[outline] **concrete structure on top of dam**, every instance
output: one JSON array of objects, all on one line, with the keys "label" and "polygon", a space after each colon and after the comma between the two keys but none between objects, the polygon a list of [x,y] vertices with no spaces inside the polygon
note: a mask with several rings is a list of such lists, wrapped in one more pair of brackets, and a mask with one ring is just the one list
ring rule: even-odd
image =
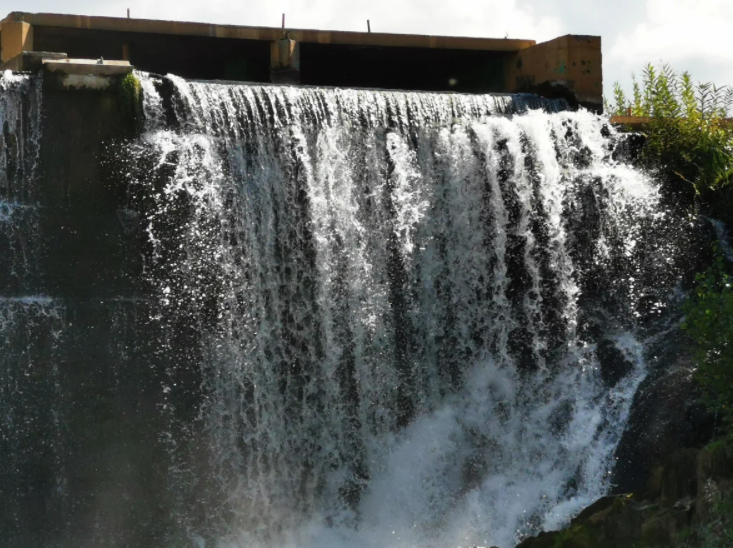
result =
[{"label": "concrete structure on top of dam", "polygon": [[329,86],[476,93],[536,93],[548,97],[565,97],[573,106],[581,105],[596,111],[602,111],[601,37],[568,35],[538,44],[534,40],[454,37],[271,28],[138,19],[13,12],[0,22],[1,68],[13,70],[36,70],[45,59],[73,58],[129,61],[130,65],[144,71],[163,74],[171,73],[190,79],[223,80]]}]

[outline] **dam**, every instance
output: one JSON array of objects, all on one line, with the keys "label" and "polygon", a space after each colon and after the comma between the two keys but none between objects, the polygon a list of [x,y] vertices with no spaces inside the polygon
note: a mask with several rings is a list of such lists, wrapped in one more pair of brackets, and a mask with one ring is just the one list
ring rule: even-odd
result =
[{"label": "dam", "polygon": [[24,66],[41,60],[44,53],[83,59],[123,60],[144,71],[196,79],[286,83],[321,86],[485,93],[538,93],[544,96],[564,98],[598,112],[602,111],[602,66],[600,37],[569,35],[536,45],[535,40],[449,37],[287,29],[101,17],[13,12],[0,23],[0,69],[23,70]]},{"label": "dam", "polygon": [[[702,223],[675,210],[653,178],[628,164],[626,138],[592,110],[601,107],[600,39],[568,36],[550,42],[426,37],[252,28],[13,12],[0,26],[4,72],[0,77],[0,484],[0,544],[9,548],[94,547],[384,547],[513,546],[531,534],[560,527],[614,486],[618,452],[638,390],[649,374],[672,359],[681,292],[706,246]],[[419,68],[423,59],[437,69],[413,76],[398,67]]]}]

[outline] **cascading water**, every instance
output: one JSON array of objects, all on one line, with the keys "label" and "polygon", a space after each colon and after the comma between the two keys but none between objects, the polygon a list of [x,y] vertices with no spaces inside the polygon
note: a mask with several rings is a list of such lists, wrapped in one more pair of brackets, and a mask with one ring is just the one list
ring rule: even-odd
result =
[{"label": "cascading water", "polygon": [[[36,182],[41,122],[41,88],[39,79],[7,73],[0,74],[0,258],[3,267],[0,271],[0,455],[4,455],[0,477],[0,498],[3,502],[0,514],[0,528],[4,542],[30,538],[33,534],[23,530],[21,501],[26,490],[53,491],[64,481],[58,442],[65,428],[54,404],[58,393],[59,374],[56,362],[49,358],[61,342],[63,326],[63,307],[51,298],[37,292],[37,260],[41,244],[38,232],[38,199]],[[38,470],[45,467],[53,468],[51,486],[44,485],[47,478],[39,477]],[[49,506],[58,508],[62,500],[49,501]],[[31,521],[40,520],[42,516],[34,516]]]},{"label": "cascading water", "polygon": [[[130,151],[135,162],[129,174],[134,195],[148,198],[147,231],[152,251],[149,274],[161,297],[161,322],[176,318],[200,335],[201,377],[198,435],[187,425],[171,427],[172,474],[180,525],[194,546],[438,547],[479,545],[509,546],[540,528],[555,528],[608,490],[613,452],[623,431],[633,396],[646,371],[644,341],[678,277],[674,218],[661,206],[658,190],[649,178],[612,158],[618,138],[601,118],[586,112],[546,112],[553,104],[527,104],[527,98],[196,83],[142,75],[146,133]],[[179,388],[173,374],[162,391],[174,395]]]},{"label": "cascading water", "polygon": [[8,266],[0,271],[0,293],[8,296],[11,292],[17,295],[25,292],[33,279],[34,261],[38,247],[36,238],[37,198],[34,182],[39,150],[41,106],[41,89],[37,79],[24,76],[16,76],[9,72],[0,75],[0,252]]}]

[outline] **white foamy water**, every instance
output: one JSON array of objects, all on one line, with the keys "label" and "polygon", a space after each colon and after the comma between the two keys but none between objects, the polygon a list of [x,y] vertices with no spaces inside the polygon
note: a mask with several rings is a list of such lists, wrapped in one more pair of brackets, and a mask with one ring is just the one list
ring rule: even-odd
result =
[{"label": "white foamy water", "polygon": [[0,204],[4,203],[9,207],[24,202],[31,189],[28,185],[23,185],[22,181],[29,182],[33,179],[36,169],[41,128],[41,88],[36,78],[23,75],[15,75],[10,71],[0,72],[0,122],[3,130],[0,134]]},{"label": "white foamy water", "polygon": [[35,268],[35,257],[39,247],[37,239],[37,200],[35,183],[41,131],[41,87],[39,79],[6,71],[0,74],[0,258],[4,266],[0,274],[0,296],[7,291],[25,291],[28,287],[28,280]]},{"label": "white foamy water", "polygon": [[[147,129],[137,148],[133,187],[156,200],[146,219],[161,302],[171,314],[194,319],[203,334],[201,421],[208,460],[206,477],[196,478],[181,443],[174,443],[173,488],[184,502],[191,485],[207,485],[207,494],[192,495],[203,507],[203,520],[181,501],[178,522],[194,546],[401,548],[495,545],[507,548],[529,533],[558,527],[608,490],[612,455],[623,431],[633,396],[645,374],[644,345],[635,323],[641,297],[657,290],[661,302],[668,288],[644,285],[662,269],[668,273],[675,243],[655,236],[666,220],[655,185],[641,173],[610,160],[616,136],[603,137],[604,120],[587,112],[547,112],[523,98],[195,83],[169,76],[165,87],[142,73]],[[600,370],[619,366],[599,361],[595,346],[603,339],[615,346],[627,367],[614,381],[604,381]],[[158,89],[173,89],[170,113]]]}]

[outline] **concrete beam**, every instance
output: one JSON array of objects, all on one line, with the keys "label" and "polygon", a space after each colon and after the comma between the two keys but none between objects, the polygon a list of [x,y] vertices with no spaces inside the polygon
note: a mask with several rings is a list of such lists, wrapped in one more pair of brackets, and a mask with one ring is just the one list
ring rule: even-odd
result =
[{"label": "concrete beam", "polygon": [[580,105],[598,112],[603,112],[603,98],[601,42],[600,37],[594,36],[567,35],[521,50],[509,58],[506,65],[507,92],[523,92],[536,93],[549,97],[564,97],[574,104]]},{"label": "concrete beam", "polygon": [[[141,33],[164,34],[257,40],[273,42],[282,38],[282,29],[274,27],[255,27],[157,20],[135,19],[39,13],[13,13],[9,17],[19,16],[33,25],[61,28],[118,31]],[[289,29],[289,35],[294,41],[305,43],[333,44],[369,46],[472,50],[515,52],[536,44],[534,40],[518,39],[457,37],[357,32],[311,30],[307,29]]]},{"label": "concrete beam", "polygon": [[90,74],[109,76],[118,75],[123,75],[131,72],[133,68],[128,61],[116,60],[70,59],[64,58],[62,59],[52,59],[44,61],[43,66],[51,72],[55,72],[67,74],[85,75]]},{"label": "concrete beam", "polygon": [[617,126],[628,127],[635,131],[641,130],[652,121],[651,117],[624,115],[614,115],[609,118],[610,124]]},{"label": "concrete beam", "polygon": [[297,85],[300,84],[300,44],[294,40],[287,38],[271,42],[271,51],[270,74],[272,83]]},{"label": "concrete beam", "polygon": [[26,51],[33,51],[33,28],[31,24],[15,17],[10,16],[2,22],[0,30],[0,62],[4,63],[20,55]]}]

